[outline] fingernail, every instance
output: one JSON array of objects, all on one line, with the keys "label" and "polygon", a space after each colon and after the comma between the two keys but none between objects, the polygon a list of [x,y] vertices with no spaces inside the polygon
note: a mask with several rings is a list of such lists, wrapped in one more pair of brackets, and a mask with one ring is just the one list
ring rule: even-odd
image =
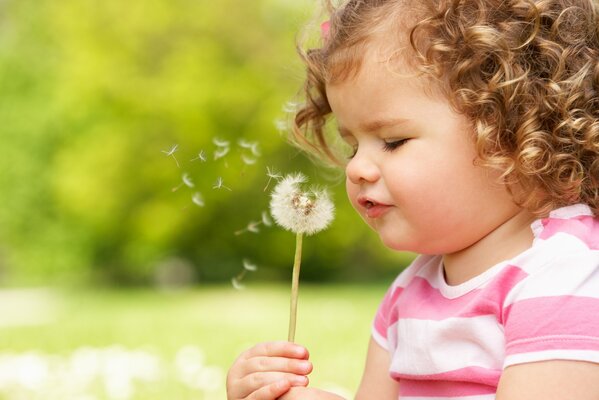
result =
[{"label": "fingernail", "polygon": [[309,371],[312,367],[312,366],[311,362],[307,361],[303,361],[299,363],[299,368],[304,371]]}]

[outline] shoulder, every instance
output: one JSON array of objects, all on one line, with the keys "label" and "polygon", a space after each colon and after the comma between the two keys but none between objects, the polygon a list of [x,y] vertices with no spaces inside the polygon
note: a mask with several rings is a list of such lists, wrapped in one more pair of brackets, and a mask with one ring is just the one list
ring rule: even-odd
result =
[{"label": "shoulder", "polygon": [[599,361],[599,222],[585,206],[572,206],[553,213],[547,218],[537,221],[533,227],[535,231],[535,242],[531,250],[515,261],[521,273],[519,281],[513,286],[505,298],[503,306],[503,320],[506,344],[506,366],[530,362],[560,359],[595,362]]}]

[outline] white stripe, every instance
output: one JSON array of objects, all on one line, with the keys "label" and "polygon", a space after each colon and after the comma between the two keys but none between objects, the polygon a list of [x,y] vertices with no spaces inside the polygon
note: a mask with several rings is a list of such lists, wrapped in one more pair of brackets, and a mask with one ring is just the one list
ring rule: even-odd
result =
[{"label": "white stripe", "polygon": [[512,365],[541,361],[558,360],[584,361],[596,363],[599,363],[599,351],[585,350],[548,350],[536,352],[515,354],[506,357],[504,364],[504,369]]},{"label": "white stripe", "polygon": [[409,397],[402,396],[399,400],[494,400],[496,395],[494,394],[488,394],[486,395],[460,396],[456,397],[417,397],[407,396]]},{"label": "white stripe", "polygon": [[599,298],[599,251],[588,250],[574,253],[568,252],[562,253],[562,257],[548,264],[543,268],[533,273],[514,287],[504,302],[504,307],[521,300],[540,297],[572,295]]},{"label": "white stripe", "polygon": [[374,326],[372,328],[372,336],[376,343],[380,345],[385,350],[389,351],[388,343],[386,339],[381,335],[378,332]]},{"label": "white stripe", "polygon": [[[402,374],[435,374],[447,372],[467,367],[480,367],[490,369],[500,370],[502,361],[505,355],[504,351],[505,343],[504,334],[501,326],[497,322],[494,316],[486,315],[477,317],[465,318],[449,318],[442,321],[410,319],[401,319],[393,326],[388,339],[391,348],[396,350],[392,360],[390,371]],[[402,338],[401,342],[397,343],[397,338]]]}]

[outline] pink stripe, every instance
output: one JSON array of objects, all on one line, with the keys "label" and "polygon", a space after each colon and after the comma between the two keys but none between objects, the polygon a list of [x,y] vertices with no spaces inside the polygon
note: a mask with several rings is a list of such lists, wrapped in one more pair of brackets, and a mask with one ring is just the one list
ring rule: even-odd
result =
[{"label": "pink stripe", "polygon": [[395,304],[399,296],[400,296],[404,288],[398,287],[393,287],[387,292],[375,316],[374,327],[378,334],[387,339],[387,330],[390,325],[392,325],[391,320],[397,321]]},{"label": "pink stripe", "polygon": [[561,335],[556,337],[548,337],[536,339],[531,339],[527,341],[521,341],[514,343],[509,343],[507,346],[507,355],[511,355],[523,353],[537,352],[551,350],[587,350],[596,352],[599,351],[599,338],[585,338],[577,336],[565,336]]},{"label": "pink stripe", "polygon": [[439,290],[431,286],[428,281],[420,277],[415,277],[404,290],[405,295],[398,299],[395,307],[398,313],[392,313],[389,325],[394,324],[399,319],[406,318],[432,320],[441,320],[451,317],[460,317],[464,318],[488,315],[496,315],[501,323],[501,306],[509,291],[519,282],[528,275],[517,266],[507,266],[498,273],[488,285],[481,289],[476,289],[460,297],[453,299],[448,299],[441,294]]},{"label": "pink stripe", "polygon": [[569,219],[546,218],[541,221],[544,227],[542,232],[540,233],[539,238],[543,239],[547,239],[557,233],[563,232],[574,236],[582,241],[591,249],[595,250],[599,249],[599,221],[592,216],[580,216]]},{"label": "pink stripe", "polygon": [[391,373],[391,376],[400,382],[400,395],[404,396],[439,397],[483,395],[495,393],[499,380],[501,374],[501,370],[491,370],[479,367],[468,367],[444,373],[431,375],[421,375],[415,376]]},{"label": "pink stripe", "polygon": [[[595,343],[592,348],[599,349],[599,298],[572,296],[555,296],[527,299],[514,303],[506,308],[506,317],[505,330],[508,354],[518,353],[524,351],[533,351],[556,349],[586,349],[587,343]],[[562,346],[558,347],[561,341]]]}]

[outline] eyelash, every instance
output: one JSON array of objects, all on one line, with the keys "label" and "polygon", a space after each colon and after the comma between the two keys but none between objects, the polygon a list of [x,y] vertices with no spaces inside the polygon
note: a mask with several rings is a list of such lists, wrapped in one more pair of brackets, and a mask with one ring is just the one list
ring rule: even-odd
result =
[{"label": "eyelash", "polygon": [[[387,152],[391,152],[405,144],[409,139],[405,138],[407,139],[394,140],[396,141],[388,142],[384,142],[383,147],[383,151]],[[348,159],[352,159],[358,151],[357,147],[352,150],[352,154],[348,157]]]},{"label": "eyelash", "polygon": [[383,150],[387,152],[391,152],[399,147],[400,147],[406,143],[409,139],[401,139],[396,141],[388,142],[384,142],[383,149]]}]

